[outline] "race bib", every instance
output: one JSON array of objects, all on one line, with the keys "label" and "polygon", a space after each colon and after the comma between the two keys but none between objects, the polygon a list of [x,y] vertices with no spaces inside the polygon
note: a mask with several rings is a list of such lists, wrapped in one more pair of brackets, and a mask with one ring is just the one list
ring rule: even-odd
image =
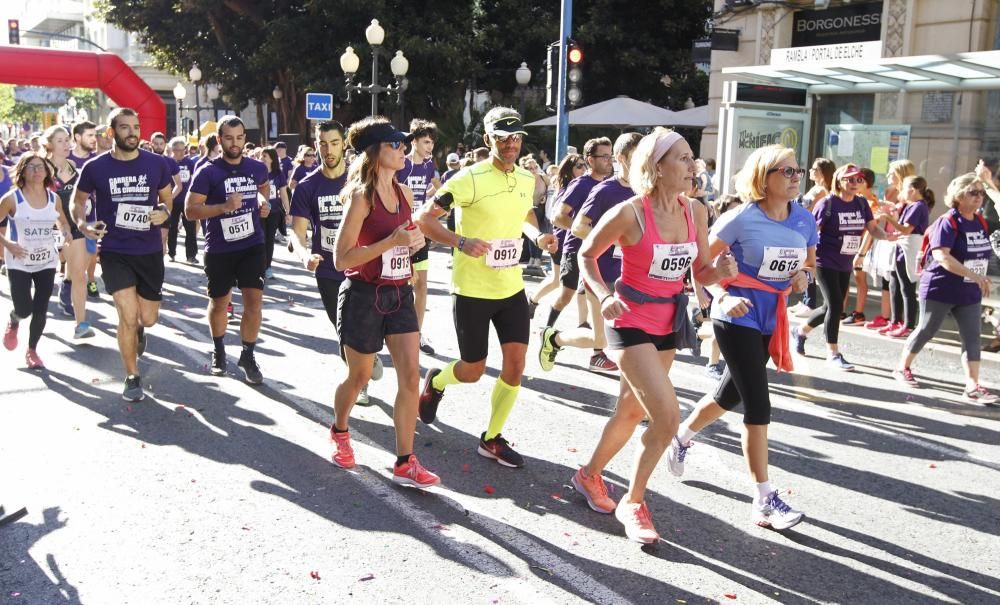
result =
[{"label": "race bib", "polygon": [[785,247],[764,247],[762,262],[758,272],[758,279],[769,281],[787,281],[800,269],[806,258],[807,253],[805,248]]},{"label": "race bib", "polygon": [[247,213],[229,217],[223,217],[220,221],[223,237],[228,242],[238,241],[246,238],[253,234],[254,228],[251,214]]},{"label": "race bib", "polygon": [[179,171],[179,176],[182,183],[188,183],[190,180],[190,172],[187,167],[181,167]]},{"label": "race bib", "polygon": [[148,231],[150,228],[150,213],[153,209],[148,206],[124,203],[118,203],[116,211],[116,215],[115,226],[120,229],[125,229],[135,231]]},{"label": "race bib", "polygon": [[667,281],[675,281],[683,277],[690,267],[697,252],[697,244],[693,242],[674,244],[653,244],[653,257],[648,274],[650,278]]},{"label": "race bib", "polygon": [[613,258],[621,260],[623,257],[622,249],[620,245],[615,245],[614,247],[612,256]]},{"label": "race bib", "polygon": [[522,239],[500,239],[500,240],[490,240],[490,250],[486,256],[486,265],[495,269],[507,269],[518,265],[522,251]]},{"label": "race bib", "polygon": [[[964,266],[978,276],[985,277],[987,274],[989,259],[969,259],[964,262]],[[962,281],[965,283],[974,283],[971,279],[966,278]]]},{"label": "race bib", "polygon": [[335,251],[336,229],[320,226],[321,248],[325,251],[332,253]]},{"label": "race bib", "polygon": [[862,237],[859,235],[844,235],[843,238],[842,247],[840,253],[844,255],[855,255],[860,250]]},{"label": "race bib", "polygon": [[46,246],[33,248],[29,250],[23,259],[23,264],[27,267],[41,267],[53,263],[56,257],[56,252],[54,246]]},{"label": "race bib", "polygon": [[389,280],[405,280],[410,278],[412,274],[411,269],[409,248],[405,246],[396,246],[382,253],[382,267],[381,278]]}]

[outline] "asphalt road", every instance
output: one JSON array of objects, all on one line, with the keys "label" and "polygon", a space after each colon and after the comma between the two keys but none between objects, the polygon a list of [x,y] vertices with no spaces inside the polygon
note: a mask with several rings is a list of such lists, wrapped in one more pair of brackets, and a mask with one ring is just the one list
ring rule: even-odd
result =
[{"label": "asphalt road", "polygon": [[[268,282],[258,357],[267,381],[255,389],[237,375],[238,335],[229,331],[230,375],[214,378],[207,371],[210,342],[205,321],[204,277],[200,269],[169,261],[161,324],[149,331],[148,351],[140,364],[150,395],[138,404],[121,401],[121,366],[114,338],[114,312],[107,298],[91,307],[99,335],[83,345],[71,342],[72,322],[53,316],[38,351],[49,368],[43,374],[22,370],[23,350],[1,352],[0,501],[9,511],[27,505],[29,516],[0,530],[0,604],[148,604],[483,603],[1000,603],[1000,409],[962,404],[958,349],[947,333],[921,356],[915,369],[926,388],[904,391],[887,373],[903,344],[845,328],[841,349],[860,371],[837,374],[823,365],[818,330],[793,375],[772,376],[771,479],[808,518],[783,534],[749,524],[751,488],[739,448],[739,414],[731,414],[699,436],[681,480],[660,464],[647,497],[663,542],[651,548],[628,543],[613,517],[592,512],[568,484],[575,469],[586,460],[614,406],[618,379],[585,371],[587,351],[564,351],[550,374],[540,370],[533,341],[525,381],[505,434],[527,459],[526,469],[509,470],[476,455],[477,439],[487,420],[492,379],[448,389],[434,427],[418,424],[417,455],[443,478],[443,487],[427,492],[395,487],[390,480],[394,444],[391,417],[395,375],[391,368],[370,390],[376,405],[354,409],[352,427],[359,467],[347,472],[328,462],[332,392],[343,365],[312,279],[282,249],[275,264],[279,279]],[[457,356],[443,252],[432,252],[431,293],[425,330],[437,348],[437,357],[421,356],[423,367],[440,367]],[[715,383],[703,373],[704,360],[680,354],[671,374],[684,414]],[[621,497],[639,433],[604,475]],[[1000,387],[998,356],[985,354],[984,383]],[[500,367],[495,340],[489,367]],[[559,325],[575,325],[571,309]]]}]

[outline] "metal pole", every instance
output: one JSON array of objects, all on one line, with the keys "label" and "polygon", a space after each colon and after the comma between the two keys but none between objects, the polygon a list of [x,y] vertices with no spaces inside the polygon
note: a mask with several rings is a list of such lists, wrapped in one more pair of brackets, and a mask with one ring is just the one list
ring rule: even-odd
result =
[{"label": "metal pole", "polygon": [[379,46],[372,46],[372,59],[373,63],[372,72],[372,80],[370,93],[371,95],[371,117],[378,115],[378,73],[379,61],[378,63],[379,50]]},{"label": "metal pole", "polygon": [[183,101],[177,98],[177,109],[176,116],[177,124],[176,128],[177,136],[184,136],[183,129]]},{"label": "metal pole", "polygon": [[561,19],[559,61],[559,71],[557,109],[556,155],[555,162],[560,162],[566,154],[568,145],[569,123],[566,108],[567,70],[567,58],[566,54],[567,42],[571,36],[572,26],[572,0],[561,0]]},{"label": "metal pole", "polygon": [[200,130],[200,112],[201,108],[200,104],[198,91],[198,87],[197,83],[194,84],[195,98],[195,106],[194,108],[196,116],[196,128],[197,136],[199,140],[201,139]]}]

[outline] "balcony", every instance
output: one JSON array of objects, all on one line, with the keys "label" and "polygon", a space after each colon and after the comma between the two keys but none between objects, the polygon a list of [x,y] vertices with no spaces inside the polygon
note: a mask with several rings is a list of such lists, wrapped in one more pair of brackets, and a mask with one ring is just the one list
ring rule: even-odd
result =
[{"label": "balcony", "polygon": [[25,10],[21,20],[21,28],[23,32],[35,31],[49,33],[58,33],[63,32],[75,26],[83,26],[86,4],[83,0],[50,0],[43,2],[25,2]]}]

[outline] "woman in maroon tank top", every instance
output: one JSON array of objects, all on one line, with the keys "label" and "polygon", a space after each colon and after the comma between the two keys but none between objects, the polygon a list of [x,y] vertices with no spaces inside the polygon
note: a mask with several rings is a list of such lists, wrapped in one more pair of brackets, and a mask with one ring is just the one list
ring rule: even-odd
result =
[{"label": "woman in maroon tank top", "polygon": [[386,118],[374,117],[356,122],[348,131],[346,143],[359,153],[352,164],[343,192],[344,214],[335,242],[334,263],[346,276],[339,293],[338,332],[349,371],[335,392],[335,419],[330,431],[334,445],[333,462],[344,469],[356,465],[348,427],[349,415],[359,393],[371,378],[374,357],[384,344],[388,347],[397,377],[398,385],[394,408],[397,460],[394,467],[393,482],[422,489],[441,483],[438,477],[424,468],[412,453],[419,394],[419,335],[412,288],[408,283],[411,277],[410,256],[424,245],[424,236],[411,219],[412,192],[395,181],[395,173],[403,167],[409,135],[397,131]]}]

